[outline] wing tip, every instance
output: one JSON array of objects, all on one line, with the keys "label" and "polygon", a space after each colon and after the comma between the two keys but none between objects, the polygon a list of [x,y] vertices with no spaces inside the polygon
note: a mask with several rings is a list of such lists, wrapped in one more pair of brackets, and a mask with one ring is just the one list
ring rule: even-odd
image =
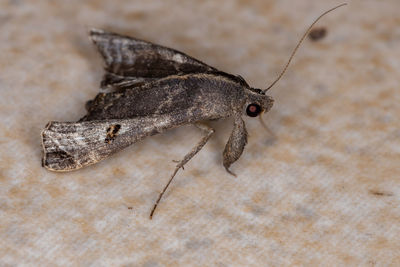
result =
[{"label": "wing tip", "polygon": [[107,32],[103,30],[98,28],[90,28],[88,34],[89,32],[89,36],[101,35],[106,33]]},{"label": "wing tip", "polygon": [[107,33],[106,31],[96,28],[91,28],[88,33],[89,37],[89,38],[92,42],[96,44],[99,40],[99,38]]},{"label": "wing tip", "polygon": [[44,129],[41,133],[42,141],[42,147],[43,151],[41,165],[48,170],[56,172],[65,172],[75,170],[80,168],[81,166],[75,161],[73,157],[66,152],[59,148],[56,141],[56,137],[52,135],[58,133],[52,130],[53,125],[58,123],[52,121],[47,123]]},{"label": "wing tip", "polygon": [[97,28],[94,27],[89,29],[89,34],[101,34],[105,32],[104,30]]}]

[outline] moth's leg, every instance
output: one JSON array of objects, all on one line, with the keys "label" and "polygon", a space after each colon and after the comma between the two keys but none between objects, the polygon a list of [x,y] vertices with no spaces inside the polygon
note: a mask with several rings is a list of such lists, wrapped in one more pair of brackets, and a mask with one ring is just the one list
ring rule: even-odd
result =
[{"label": "moth's leg", "polygon": [[234,162],[239,159],[242,153],[247,142],[247,133],[244,122],[240,115],[236,115],[234,119],[234,126],[228,141],[225,147],[223,154],[223,164],[227,172],[235,176],[237,175],[229,170],[230,165]]},{"label": "moth's leg", "polygon": [[191,151],[187,154],[184,157],[181,161],[179,161],[170,179],[166,185],[163,189],[154,205],[152,210],[150,214],[150,219],[152,219],[152,217],[163,195],[172,181],[179,169],[183,167],[188,161],[200,151],[207,142],[214,132],[214,129],[202,123],[193,124],[202,130],[203,130],[205,134],[202,138],[197,144],[197,145],[193,147]]}]

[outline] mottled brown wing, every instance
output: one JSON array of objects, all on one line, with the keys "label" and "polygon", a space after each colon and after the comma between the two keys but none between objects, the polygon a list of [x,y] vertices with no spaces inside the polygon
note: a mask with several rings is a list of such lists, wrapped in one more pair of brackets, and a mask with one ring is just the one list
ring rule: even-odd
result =
[{"label": "mottled brown wing", "polygon": [[181,117],[165,115],[166,116],[150,116],[131,119],[76,122],[49,122],[42,133],[43,158],[42,163],[45,168],[54,171],[70,171],[78,169],[85,166],[93,164],[121,150],[147,136],[160,133],[170,128],[176,127],[186,123],[185,119]]},{"label": "mottled brown wing", "polygon": [[102,87],[114,87],[118,89],[135,86],[141,84],[171,75],[195,73],[214,72],[218,70],[179,51],[145,41],[130,37],[95,29],[90,31],[90,37],[96,45],[105,62],[105,69],[107,73],[103,76]]},{"label": "mottled brown wing", "polygon": [[231,96],[239,97],[244,95],[243,85],[237,80],[225,76],[206,73],[198,74],[173,75],[158,79],[153,82],[149,82],[132,90],[103,93],[99,93],[95,98],[87,103],[86,107],[88,112],[80,121],[119,119],[126,119],[138,117],[155,116],[177,113],[181,116],[193,117],[199,112],[204,111],[208,114],[219,117],[229,116],[232,109],[237,103],[230,103]]}]

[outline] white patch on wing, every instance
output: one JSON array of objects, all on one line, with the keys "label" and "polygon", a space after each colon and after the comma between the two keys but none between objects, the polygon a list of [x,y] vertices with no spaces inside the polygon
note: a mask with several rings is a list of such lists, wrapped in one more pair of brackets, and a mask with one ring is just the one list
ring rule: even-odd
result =
[{"label": "white patch on wing", "polygon": [[177,53],[175,55],[174,53],[172,60],[173,58],[173,61],[180,63],[184,63],[184,58],[181,54]]},{"label": "white patch on wing", "polygon": [[121,50],[123,61],[127,63],[128,65],[132,65],[135,63],[136,59],[136,54],[130,49],[129,44],[132,42],[128,39],[122,39],[122,43]]}]

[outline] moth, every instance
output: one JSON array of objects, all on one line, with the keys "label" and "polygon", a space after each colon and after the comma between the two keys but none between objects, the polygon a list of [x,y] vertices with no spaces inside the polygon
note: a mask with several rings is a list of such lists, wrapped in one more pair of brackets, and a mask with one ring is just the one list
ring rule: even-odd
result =
[{"label": "moth", "polygon": [[315,23],[325,14],[343,5],[341,5],[324,13],[314,21],[297,45],[283,70],[276,80],[266,89],[253,88],[240,76],[228,74],[176,50],[134,38],[96,29],[90,30],[90,37],[105,61],[105,73],[100,87],[108,92],[101,92],[92,100],[86,103],[87,114],[76,122],[49,122],[42,132],[42,140],[43,152],[42,165],[50,171],[72,171],[98,162],[146,137],[161,133],[173,128],[188,124],[196,126],[202,131],[203,135],[196,145],[178,162],[168,182],[159,195],[150,214],[150,220],[159,202],[178,171],[201,150],[214,133],[213,129],[204,122],[232,117],[233,123],[232,131],[223,152],[223,165],[228,173],[234,175],[229,168],[242,154],[247,141],[247,133],[243,117],[256,117],[270,110],[273,104],[273,99],[265,94],[283,75],[300,44]]}]

